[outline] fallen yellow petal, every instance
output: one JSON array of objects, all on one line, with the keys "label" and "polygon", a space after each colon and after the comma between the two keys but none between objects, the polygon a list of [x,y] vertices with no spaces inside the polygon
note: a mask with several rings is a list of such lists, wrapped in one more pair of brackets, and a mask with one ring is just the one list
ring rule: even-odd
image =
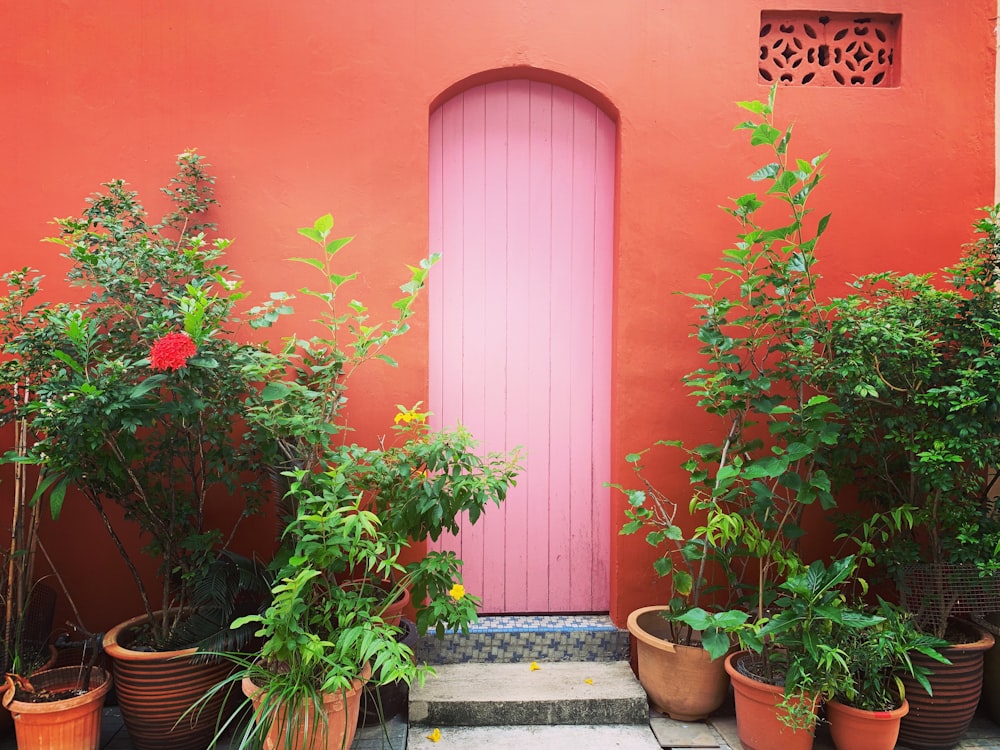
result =
[{"label": "fallen yellow petal", "polygon": [[589,678],[585,678],[584,682],[589,685],[593,685],[594,684],[593,679]]},{"label": "fallen yellow petal", "polygon": [[441,732],[439,728],[435,728],[431,733],[425,737],[435,743],[440,741],[441,737]]},{"label": "fallen yellow petal", "polygon": [[536,671],[541,669],[541,668],[538,664],[538,663],[533,661],[530,665],[530,671]]}]

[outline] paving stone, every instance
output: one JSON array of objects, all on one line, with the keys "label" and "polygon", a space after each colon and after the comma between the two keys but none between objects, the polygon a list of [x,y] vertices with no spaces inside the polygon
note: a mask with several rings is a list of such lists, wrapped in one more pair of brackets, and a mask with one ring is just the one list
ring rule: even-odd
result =
[{"label": "paving stone", "polygon": [[664,716],[654,715],[650,717],[650,724],[653,732],[662,747],[675,748],[718,748],[722,741],[721,737],[714,730],[711,725],[703,722],[684,722],[676,721]]}]

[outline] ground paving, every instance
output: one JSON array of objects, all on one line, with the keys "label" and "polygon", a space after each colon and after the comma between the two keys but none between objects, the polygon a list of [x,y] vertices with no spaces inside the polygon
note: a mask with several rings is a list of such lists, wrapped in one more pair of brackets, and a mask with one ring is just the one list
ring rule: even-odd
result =
[{"label": "ground paving", "polygon": [[[708,722],[675,722],[654,712],[650,714],[650,727],[662,747],[671,750],[741,750],[736,733],[735,719],[727,714],[714,717]],[[384,729],[377,726],[360,729],[351,750],[407,750],[407,723],[399,716],[388,722]],[[955,750],[1000,750],[1000,727],[984,717],[977,716],[965,737]],[[101,750],[134,750],[122,723],[117,707],[108,707],[104,710]],[[814,750],[834,750],[827,734],[822,727],[818,731]],[[0,750],[16,750],[16,743],[13,736],[0,740]],[[437,746],[442,750],[452,750],[456,747],[445,735]],[[488,750],[507,750],[494,742]],[[509,750],[525,750],[520,741]],[[219,746],[218,750],[231,750],[227,741]],[[413,727],[410,731],[428,732],[426,727]],[[478,748],[459,748],[459,750],[481,750]],[[535,750],[555,750],[552,748],[538,748]]]}]

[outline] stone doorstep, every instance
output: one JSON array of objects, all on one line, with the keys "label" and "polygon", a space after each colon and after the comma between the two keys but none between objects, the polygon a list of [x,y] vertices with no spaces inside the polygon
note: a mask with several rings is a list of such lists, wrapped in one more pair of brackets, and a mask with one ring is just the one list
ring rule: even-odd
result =
[{"label": "stone doorstep", "polygon": [[409,701],[410,723],[434,727],[616,724],[648,725],[647,698],[627,662],[538,662],[539,669],[533,671],[528,663],[490,664],[474,663],[436,666],[436,676],[428,677],[424,685],[411,687]]},{"label": "stone doorstep", "polygon": [[543,750],[660,750],[660,746],[647,726],[631,725],[512,726],[465,727],[446,727],[440,729],[441,735],[439,740],[435,742],[428,738],[430,728],[411,725],[407,741],[407,750],[524,750],[532,749]]}]

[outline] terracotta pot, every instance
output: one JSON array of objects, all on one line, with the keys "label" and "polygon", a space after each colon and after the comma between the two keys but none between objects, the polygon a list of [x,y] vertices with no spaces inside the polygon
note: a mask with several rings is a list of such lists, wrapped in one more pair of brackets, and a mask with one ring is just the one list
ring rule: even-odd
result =
[{"label": "terracotta pot", "polygon": [[705,718],[718,708],[725,699],[729,684],[723,659],[712,660],[701,646],[682,646],[666,640],[669,634],[669,625],[662,615],[669,607],[658,605],[641,608],[629,614],[627,625],[630,634],[636,639],[639,679],[654,709],[678,721],[697,721]]},{"label": "terracotta pot", "polygon": [[832,739],[837,750],[857,750],[861,748],[868,750],[893,750],[896,745],[901,719],[909,712],[909,704],[904,700],[900,707],[892,711],[868,711],[849,706],[834,700],[826,702],[826,711]]},{"label": "terracotta pot", "polygon": [[[8,709],[0,705],[0,737],[5,737],[14,731],[14,726],[13,719]],[[40,672],[51,669],[56,665],[58,657],[58,652],[54,646],[48,645],[48,654],[49,658],[41,668],[32,672],[31,676]],[[0,685],[0,702],[6,691],[6,685]]]},{"label": "terracotta pot", "polygon": [[[345,750],[351,747],[357,729],[363,684],[371,674],[370,666],[366,664],[361,678],[354,680],[351,689],[323,695],[323,710],[325,718],[315,716],[315,708],[311,704],[287,718],[285,708],[278,708],[264,740],[264,750]],[[253,704],[255,716],[266,695],[266,690],[255,684],[247,677],[242,682],[242,690]]]},{"label": "terracotta pot", "polygon": [[[82,695],[58,701],[35,703],[15,700],[10,703],[9,710],[14,721],[18,750],[98,750],[100,744],[102,709],[106,695],[111,685],[111,678],[103,669],[92,668],[90,678],[90,689]],[[35,688],[56,691],[72,689],[78,687],[81,674],[81,667],[63,667],[33,674],[30,679]]]},{"label": "terracotta pot", "polygon": [[139,616],[114,627],[105,634],[103,643],[105,651],[112,659],[114,682],[123,720],[135,750],[205,750],[216,731],[216,724],[225,701],[225,691],[220,691],[185,717],[185,712],[213,686],[232,672],[232,664],[224,660],[205,661],[193,659],[197,649],[153,652],[131,650],[131,629],[147,622],[147,616]]},{"label": "terracotta pot", "polygon": [[930,696],[911,678],[905,676],[903,680],[910,709],[908,714],[900,723],[899,743],[913,750],[946,750],[957,745],[968,729],[977,709],[983,686],[984,654],[995,643],[992,635],[968,622],[956,621],[958,625],[969,633],[973,641],[943,648],[941,652],[952,664],[945,665],[917,653],[911,654],[912,662],[932,670],[931,683],[934,696]]},{"label": "terracotta pot", "polygon": [[738,670],[739,660],[750,652],[740,651],[729,654],[725,660],[725,668],[731,679],[734,691],[738,736],[745,750],[773,750],[779,747],[783,750],[811,750],[814,738],[811,727],[807,729],[793,729],[781,721],[779,705],[783,697],[783,688],[753,679]]}]

